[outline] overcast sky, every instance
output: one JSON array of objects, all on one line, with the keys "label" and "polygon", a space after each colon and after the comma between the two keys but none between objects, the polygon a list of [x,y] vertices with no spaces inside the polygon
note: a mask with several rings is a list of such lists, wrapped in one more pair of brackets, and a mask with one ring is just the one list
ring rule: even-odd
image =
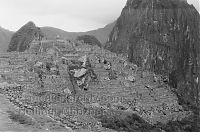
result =
[{"label": "overcast sky", "polygon": [[[0,0],[0,26],[9,30],[14,31],[18,30],[22,26],[29,21],[33,21],[37,26],[50,26],[62,29],[68,31],[86,31],[91,30],[102,27],[111,22],[115,21],[119,16],[123,7],[124,7],[127,0]],[[188,2],[193,4],[199,10],[199,0],[188,0]]]}]

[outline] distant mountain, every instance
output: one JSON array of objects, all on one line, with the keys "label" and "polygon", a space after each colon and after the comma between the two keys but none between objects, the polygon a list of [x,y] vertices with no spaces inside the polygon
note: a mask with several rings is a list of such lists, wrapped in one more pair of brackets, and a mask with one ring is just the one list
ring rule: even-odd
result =
[{"label": "distant mountain", "polygon": [[36,26],[33,22],[29,22],[22,27],[15,33],[13,35],[11,39],[10,43],[8,47],[8,52],[13,51],[17,51],[22,52],[29,48],[31,42],[35,39],[40,39],[44,36],[40,29],[41,28],[36,27]]},{"label": "distant mountain", "polygon": [[51,40],[57,39],[56,38],[59,34],[60,38],[67,39],[76,39],[77,35],[78,37],[77,33],[64,31],[64,30],[52,27],[41,27],[42,32],[45,34],[46,39]]},{"label": "distant mountain", "polygon": [[85,35],[92,35],[96,37],[102,44],[106,43],[110,34],[113,29],[114,25],[115,27],[116,21],[114,21],[114,22],[107,25],[103,28],[100,28],[96,30],[93,30],[88,32],[82,33]]},{"label": "distant mountain", "polygon": [[96,37],[102,44],[106,43],[107,40],[110,33],[115,25],[116,22],[114,22],[112,23],[107,25],[103,28],[101,28],[94,30],[86,32],[68,32],[57,28],[49,27],[42,27],[41,29],[42,31],[45,35],[47,39],[55,39],[58,34],[61,38],[68,39],[75,39],[79,36],[86,35],[92,35]]},{"label": "distant mountain", "polygon": [[[22,51],[28,47],[28,42],[29,44],[31,40],[34,39],[34,32],[38,32],[36,30],[38,29],[33,22],[28,22],[27,24],[20,29],[15,33],[4,29],[0,27],[0,52],[5,51],[12,51],[19,50],[20,46],[21,45]],[[41,27],[40,30],[41,28],[40,32],[44,33],[46,38],[50,40],[55,39],[58,34],[61,38],[66,39],[74,39],[74,40],[79,36],[86,35],[90,35],[94,36],[103,44],[105,44],[110,33],[115,25],[116,21],[112,23],[105,26],[105,27],[90,31],[86,32],[68,32],[61,29],[56,28],[52,27]],[[28,29],[26,28],[29,27]],[[12,37],[12,41],[11,39]],[[21,44],[19,44],[20,42]]]},{"label": "distant mountain", "polygon": [[79,36],[78,35],[77,40],[82,41],[85,43],[89,44],[90,45],[96,45],[100,47],[102,46],[101,43],[95,36],[91,35],[81,35],[83,36]]},{"label": "distant mountain", "polygon": [[13,34],[13,32],[5,29],[1,27],[0,28],[0,52],[4,52],[8,49],[8,45]]}]

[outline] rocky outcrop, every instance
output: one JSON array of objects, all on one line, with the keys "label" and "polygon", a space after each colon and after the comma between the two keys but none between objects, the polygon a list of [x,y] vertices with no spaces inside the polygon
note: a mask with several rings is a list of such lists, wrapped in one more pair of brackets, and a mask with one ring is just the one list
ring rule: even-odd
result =
[{"label": "rocky outcrop", "polygon": [[168,76],[170,81],[170,85],[175,88],[178,95],[182,103],[197,106],[198,102],[198,89],[196,84],[198,68],[200,60],[200,16],[197,10],[193,6],[188,4],[186,0],[128,0],[126,5],[124,8],[111,33],[108,41],[105,47],[106,48],[114,52],[121,53],[128,56],[129,60],[134,63],[141,67],[155,72],[155,73]]},{"label": "rocky outcrop", "polygon": [[13,51],[17,51],[22,52],[29,48],[31,42],[35,39],[40,39],[44,36],[40,29],[41,28],[36,27],[34,23],[33,22],[29,22],[21,28],[15,33],[14,34],[12,37],[7,51],[9,52]]}]

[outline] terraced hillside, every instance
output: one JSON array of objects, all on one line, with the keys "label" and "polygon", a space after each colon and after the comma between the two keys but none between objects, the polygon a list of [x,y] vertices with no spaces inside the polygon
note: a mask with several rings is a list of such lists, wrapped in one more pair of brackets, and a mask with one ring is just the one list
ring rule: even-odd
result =
[{"label": "terraced hillside", "polygon": [[[144,71],[136,65],[128,62],[126,58],[115,54],[97,47],[88,46],[93,49],[88,52],[80,50],[65,54],[48,54],[48,52],[32,53],[14,53],[1,55],[1,84],[1,93],[6,96],[15,107],[17,112],[25,113],[25,119],[29,120],[28,125],[40,130],[61,131],[103,131],[152,131],[173,131],[178,130],[182,131],[193,130],[191,123],[176,127],[170,126],[169,122],[180,122],[192,116],[192,112],[183,108],[178,103],[178,99],[171,89],[160,76],[148,71]],[[21,118],[22,114],[18,115],[15,111],[14,115]],[[14,121],[21,122],[14,118],[10,118]],[[66,47],[61,48],[63,52]],[[58,50],[55,52],[62,52]],[[20,124],[27,124],[22,122]]]}]

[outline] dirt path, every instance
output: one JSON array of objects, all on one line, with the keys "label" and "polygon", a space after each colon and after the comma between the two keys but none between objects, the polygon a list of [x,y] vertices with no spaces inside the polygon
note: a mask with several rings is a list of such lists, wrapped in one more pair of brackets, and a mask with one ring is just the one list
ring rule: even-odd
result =
[{"label": "dirt path", "polygon": [[7,111],[11,111],[14,110],[14,106],[9,102],[4,95],[0,94],[0,132],[6,132],[4,131],[11,132],[27,132],[32,131],[30,132],[35,132],[35,130],[31,130],[31,128],[29,127],[27,127],[23,125],[13,121],[9,118],[9,113],[8,115]]},{"label": "dirt path", "polygon": [[9,113],[6,111],[13,111],[15,109],[13,105],[9,102],[4,95],[0,94],[0,132],[89,132],[89,130],[85,129],[87,130],[81,129],[82,130],[68,131],[67,129],[53,130],[44,130],[37,128],[33,126],[28,126],[12,121],[9,117]]}]

